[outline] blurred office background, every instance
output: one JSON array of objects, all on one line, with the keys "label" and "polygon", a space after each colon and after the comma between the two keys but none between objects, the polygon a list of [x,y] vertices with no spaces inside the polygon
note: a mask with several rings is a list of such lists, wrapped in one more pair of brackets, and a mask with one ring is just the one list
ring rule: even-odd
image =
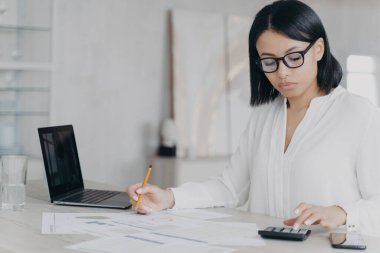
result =
[{"label": "blurred office background", "polygon": [[[247,36],[254,14],[265,5],[273,1],[255,0],[32,0],[0,0],[0,155],[21,153],[30,156],[28,179],[44,178],[37,128],[50,125],[73,124],[75,132],[84,179],[124,186],[141,180],[148,164],[153,163],[162,169],[166,166],[181,170],[180,181],[164,181],[171,175],[158,170],[152,176],[155,182],[164,184],[177,183],[191,179],[199,180],[222,169],[236,147],[240,132],[244,129],[249,113],[249,80],[247,64]],[[342,85],[379,105],[379,70],[378,65],[380,33],[378,26],[380,22],[380,2],[375,0],[306,0],[308,4],[319,14],[327,31],[332,51],[343,67],[344,75]],[[178,130],[178,159],[159,158],[155,155],[160,142],[160,124],[162,120],[175,117]]]}]

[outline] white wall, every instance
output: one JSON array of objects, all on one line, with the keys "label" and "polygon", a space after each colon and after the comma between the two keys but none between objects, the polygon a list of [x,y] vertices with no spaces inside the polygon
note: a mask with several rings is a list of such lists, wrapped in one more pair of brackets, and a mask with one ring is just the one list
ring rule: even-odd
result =
[{"label": "white wall", "polygon": [[150,162],[147,157],[153,155],[159,143],[159,122],[170,115],[170,110],[168,27],[168,9],[176,8],[234,13],[249,15],[257,10],[262,4],[252,1],[183,1],[105,0],[55,0],[53,34],[53,76],[51,93],[51,124],[73,124],[75,131],[84,178],[120,185],[127,185],[142,178],[147,166]]},{"label": "white wall", "polygon": [[[55,0],[53,24],[53,76],[51,94],[51,124],[74,124],[81,162],[85,178],[123,186],[141,180],[146,167],[151,162],[146,158],[153,155],[158,144],[159,122],[170,115],[168,20],[168,11],[172,8],[218,12],[248,16],[252,16],[265,4],[273,1],[232,0],[62,0]],[[378,44],[380,37],[380,33],[375,26],[379,23],[380,2],[374,1],[363,1],[347,0],[323,1],[306,1],[317,11],[323,20],[329,36],[333,51],[344,67],[345,57],[352,51],[356,53],[375,53],[380,56]]]}]

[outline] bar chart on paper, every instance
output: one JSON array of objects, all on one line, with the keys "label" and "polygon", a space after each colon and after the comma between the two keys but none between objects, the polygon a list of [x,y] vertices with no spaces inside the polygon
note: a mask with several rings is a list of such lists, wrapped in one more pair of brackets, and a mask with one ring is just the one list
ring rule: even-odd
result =
[{"label": "bar chart on paper", "polygon": [[210,219],[229,217],[230,215],[206,210],[192,209],[185,209],[187,210],[166,211],[150,214],[152,215],[141,215],[133,212],[125,213],[43,213],[42,226],[42,234],[90,234],[98,238],[92,240],[68,246],[67,248],[87,252],[111,253],[138,250],[138,252],[170,252],[176,249],[176,252],[190,253],[195,252],[215,252],[226,253],[235,251],[234,246],[265,246],[264,241],[258,236],[256,224],[252,223],[226,222],[219,222],[211,221]]}]

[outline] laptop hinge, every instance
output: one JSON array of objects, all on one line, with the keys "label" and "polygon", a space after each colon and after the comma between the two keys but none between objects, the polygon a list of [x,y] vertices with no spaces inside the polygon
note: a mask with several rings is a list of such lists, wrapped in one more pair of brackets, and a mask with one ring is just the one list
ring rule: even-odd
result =
[{"label": "laptop hinge", "polygon": [[80,188],[82,189],[76,189],[54,197],[53,201],[60,200],[70,197],[73,195],[77,194],[84,191],[84,188]]}]

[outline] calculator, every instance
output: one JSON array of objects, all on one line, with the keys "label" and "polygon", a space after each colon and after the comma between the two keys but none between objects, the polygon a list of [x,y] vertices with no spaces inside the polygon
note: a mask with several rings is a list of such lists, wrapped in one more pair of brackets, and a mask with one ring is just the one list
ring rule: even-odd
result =
[{"label": "calculator", "polygon": [[281,227],[267,227],[267,228],[263,230],[259,230],[258,232],[263,238],[267,238],[280,239],[287,240],[302,241],[306,239],[310,235],[311,231],[312,230],[302,229],[296,229]]}]

